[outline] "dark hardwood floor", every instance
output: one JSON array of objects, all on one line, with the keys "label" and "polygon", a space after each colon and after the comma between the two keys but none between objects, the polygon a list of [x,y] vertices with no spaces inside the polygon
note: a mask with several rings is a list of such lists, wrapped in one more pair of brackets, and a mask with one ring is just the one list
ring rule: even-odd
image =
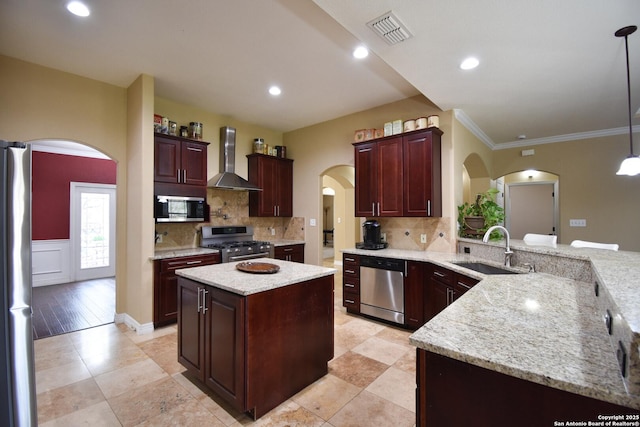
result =
[{"label": "dark hardwood floor", "polygon": [[37,339],[94,327],[114,322],[115,306],[115,278],[111,277],[49,286],[34,287],[32,291],[33,327],[33,338]]}]

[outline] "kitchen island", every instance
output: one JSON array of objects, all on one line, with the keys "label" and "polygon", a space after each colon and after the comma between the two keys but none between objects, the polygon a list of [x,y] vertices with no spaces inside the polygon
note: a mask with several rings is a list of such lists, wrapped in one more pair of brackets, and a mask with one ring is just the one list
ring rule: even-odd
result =
[{"label": "kitchen island", "polygon": [[334,344],[333,330],[334,280],[335,269],[266,258],[252,261],[276,265],[280,270],[272,274],[255,274],[239,271],[235,262],[178,270],[178,360],[193,375],[239,411],[249,413],[255,420],[327,373],[327,362],[333,358]]}]

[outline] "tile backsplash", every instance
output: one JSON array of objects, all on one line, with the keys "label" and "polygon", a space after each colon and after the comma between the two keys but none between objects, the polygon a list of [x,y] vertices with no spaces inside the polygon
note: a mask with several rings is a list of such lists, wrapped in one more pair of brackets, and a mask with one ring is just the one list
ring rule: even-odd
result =
[{"label": "tile backsplash", "polygon": [[[422,217],[397,217],[385,218],[374,218],[381,224],[381,232],[385,234],[389,247],[396,249],[443,252],[451,252],[453,246],[455,248],[456,236],[449,236],[450,218]],[[421,234],[426,234],[426,243],[421,243]]]},{"label": "tile backsplash", "polygon": [[156,233],[162,235],[162,242],[155,245],[156,250],[169,250],[173,249],[199,247],[201,235],[200,230],[203,225],[213,225],[217,226],[232,225],[249,225],[254,227],[254,239],[259,240],[304,240],[304,218],[300,217],[283,218],[277,217],[249,217],[249,193],[245,191],[224,190],[207,188],[207,203],[210,209],[210,223],[157,223],[155,227]]}]

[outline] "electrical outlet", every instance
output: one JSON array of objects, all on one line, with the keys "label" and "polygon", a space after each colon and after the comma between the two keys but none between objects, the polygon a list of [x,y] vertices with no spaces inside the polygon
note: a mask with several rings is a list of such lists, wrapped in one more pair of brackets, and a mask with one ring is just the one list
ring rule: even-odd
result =
[{"label": "electrical outlet", "polygon": [[426,234],[422,234],[421,233],[420,238],[421,243],[427,243],[427,236]]},{"label": "electrical outlet", "polygon": [[156,243],[163,243],[163,235],[161,234],[157,234],[156,239]]},{"label": "electrical outlet", "polygon": [[275,234],[275,228],[271,228],[271,235],[274,236]]},{"label": "electrical outlet", "polygon": [[316,219],[314,218],[310,218],[309,225],[312,226],[316,226]]},{"label": "electrical outlet", "polygon": [[386,233],[381,233],[381,238],[382,242],[386,242]]},{"label": "electrical outlet", "polygon": [[570,219],[570,227],[586,227],[586,219]]}]

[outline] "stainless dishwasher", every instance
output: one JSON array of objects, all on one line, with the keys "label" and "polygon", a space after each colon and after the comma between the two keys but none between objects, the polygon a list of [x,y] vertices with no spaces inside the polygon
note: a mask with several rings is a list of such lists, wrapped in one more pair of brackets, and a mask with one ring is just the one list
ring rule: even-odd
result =
[{"label": "stainless dishwasher", "polygon": [[360,260],[360,313],[404,325],[404,274],[406,270],[406,261],[396,259],[362,256]]}]

